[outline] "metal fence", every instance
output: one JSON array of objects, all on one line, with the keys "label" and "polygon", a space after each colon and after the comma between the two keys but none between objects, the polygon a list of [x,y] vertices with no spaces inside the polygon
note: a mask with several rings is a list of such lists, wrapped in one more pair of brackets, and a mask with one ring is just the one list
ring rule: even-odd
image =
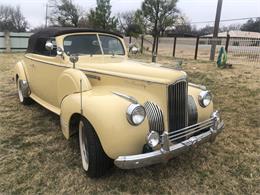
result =
[{"label": "metal fence", "polygon": [[235,63],[248,63],[260,65],[260,39],[256,39],[240,38],[231,38],[230,41],[229,45],[228,52],[229,61]]},{"label": "metal fence", "polygon": [[32,33],[23,33],[5,32],[0,32],[0,52],[24,52],[27,48],[28,44],[28,40]]},{"label": "metal fence", "polygon": [[[209,60],[211,48],[212,44],[216,44],[215,60],[217,57],[221,47],[223,47],[226,49],[228,56],[228,63],[241,64],[255,64],[260,65],[260,38],[236,38],[227,36],[227,37],[216,38],[206,37],[160,37],[158,44],[158,51],[157,55],[170,57],[171,56],[176,58],[191,59]],[[137,39],[132,38],[132,44],[135,44],[141,48],[142,53],[151,54],[152,50],[152,46],[153,38],[150,36],[144,36]],[[127,38],[126,42],[130,40]]]}]

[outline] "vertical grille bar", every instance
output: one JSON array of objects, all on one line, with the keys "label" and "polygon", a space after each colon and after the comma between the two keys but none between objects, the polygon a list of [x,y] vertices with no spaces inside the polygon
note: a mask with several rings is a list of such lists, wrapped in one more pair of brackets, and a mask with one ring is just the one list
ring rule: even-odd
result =
[{"label": "vertical grille bar", "polygon": [[187,123],[187,100],[188,96],[187,91],[187,82],[185,81],[180,81],[176,83],[169,86],[168,91],[168,100],[169,120],[169,132],[172,132],[182,128],[186,127]]}]

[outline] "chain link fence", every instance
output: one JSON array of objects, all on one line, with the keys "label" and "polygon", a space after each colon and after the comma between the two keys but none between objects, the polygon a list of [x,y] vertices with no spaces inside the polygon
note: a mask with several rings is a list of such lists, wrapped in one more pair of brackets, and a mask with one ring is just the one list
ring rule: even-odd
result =
[{"label": "chain link fence", "polygon": [[242,64],[248,63],[253,64],[260,65],[260,39],[244,38],[231,38],[229,43],[228,52],[228,58],[230,62],[235,63],[244,63]]},{"label": "chain link fence", "polygon": [[[160,37],[158,44],[158,56],[173,57],[177,58],[190,59],[209,60],[212,44],[216,44],[215,61],[216,61],[221,47],[224,47],[226,49],[228,58],[228,63],[235,64],[253,64],[260,65],[260,38],[235,38],[226,36],[228,37],[215,38],[209,37]],[[140,52],[147,54],[152,54],[153,37],[148,35],[149,36],[145,36],[137,38],[131,38],[131,45],[135,45],[140,48]],[[129,44],[130,41],[129,38],[125,38],[126,43]]]}]

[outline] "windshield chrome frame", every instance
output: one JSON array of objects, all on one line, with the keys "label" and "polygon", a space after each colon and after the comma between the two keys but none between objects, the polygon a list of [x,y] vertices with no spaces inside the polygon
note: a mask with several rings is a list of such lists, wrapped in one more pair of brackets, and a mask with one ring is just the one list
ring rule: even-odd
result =
[{"label": "windshield chrome frame", "polygon": [[98,33],[97,34],[96,33],[97,37],[101,51],[102,55],[104,55],[104,52],[101,41]]}]

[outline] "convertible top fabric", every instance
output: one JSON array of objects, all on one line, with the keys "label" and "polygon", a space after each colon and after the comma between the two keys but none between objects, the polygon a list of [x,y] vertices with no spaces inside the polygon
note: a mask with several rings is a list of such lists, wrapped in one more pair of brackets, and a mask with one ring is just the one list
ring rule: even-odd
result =
[{"label": "convertible top fabric", "polygon": [[53,28],[48,28],[41,30],[38,32],[30,36],[27,51],[27,53],[37,53],[39,46],[41,45],[51,38],[55,38],[54,37],[66,34],[74,33],[87,32],[94,32],[105,33],[121,37],[122,39],[123,37],[123,36],[119,34],[112,32],[102,30],[98,30],[85,28],[74,28],[56,27],[51,27]]}]

